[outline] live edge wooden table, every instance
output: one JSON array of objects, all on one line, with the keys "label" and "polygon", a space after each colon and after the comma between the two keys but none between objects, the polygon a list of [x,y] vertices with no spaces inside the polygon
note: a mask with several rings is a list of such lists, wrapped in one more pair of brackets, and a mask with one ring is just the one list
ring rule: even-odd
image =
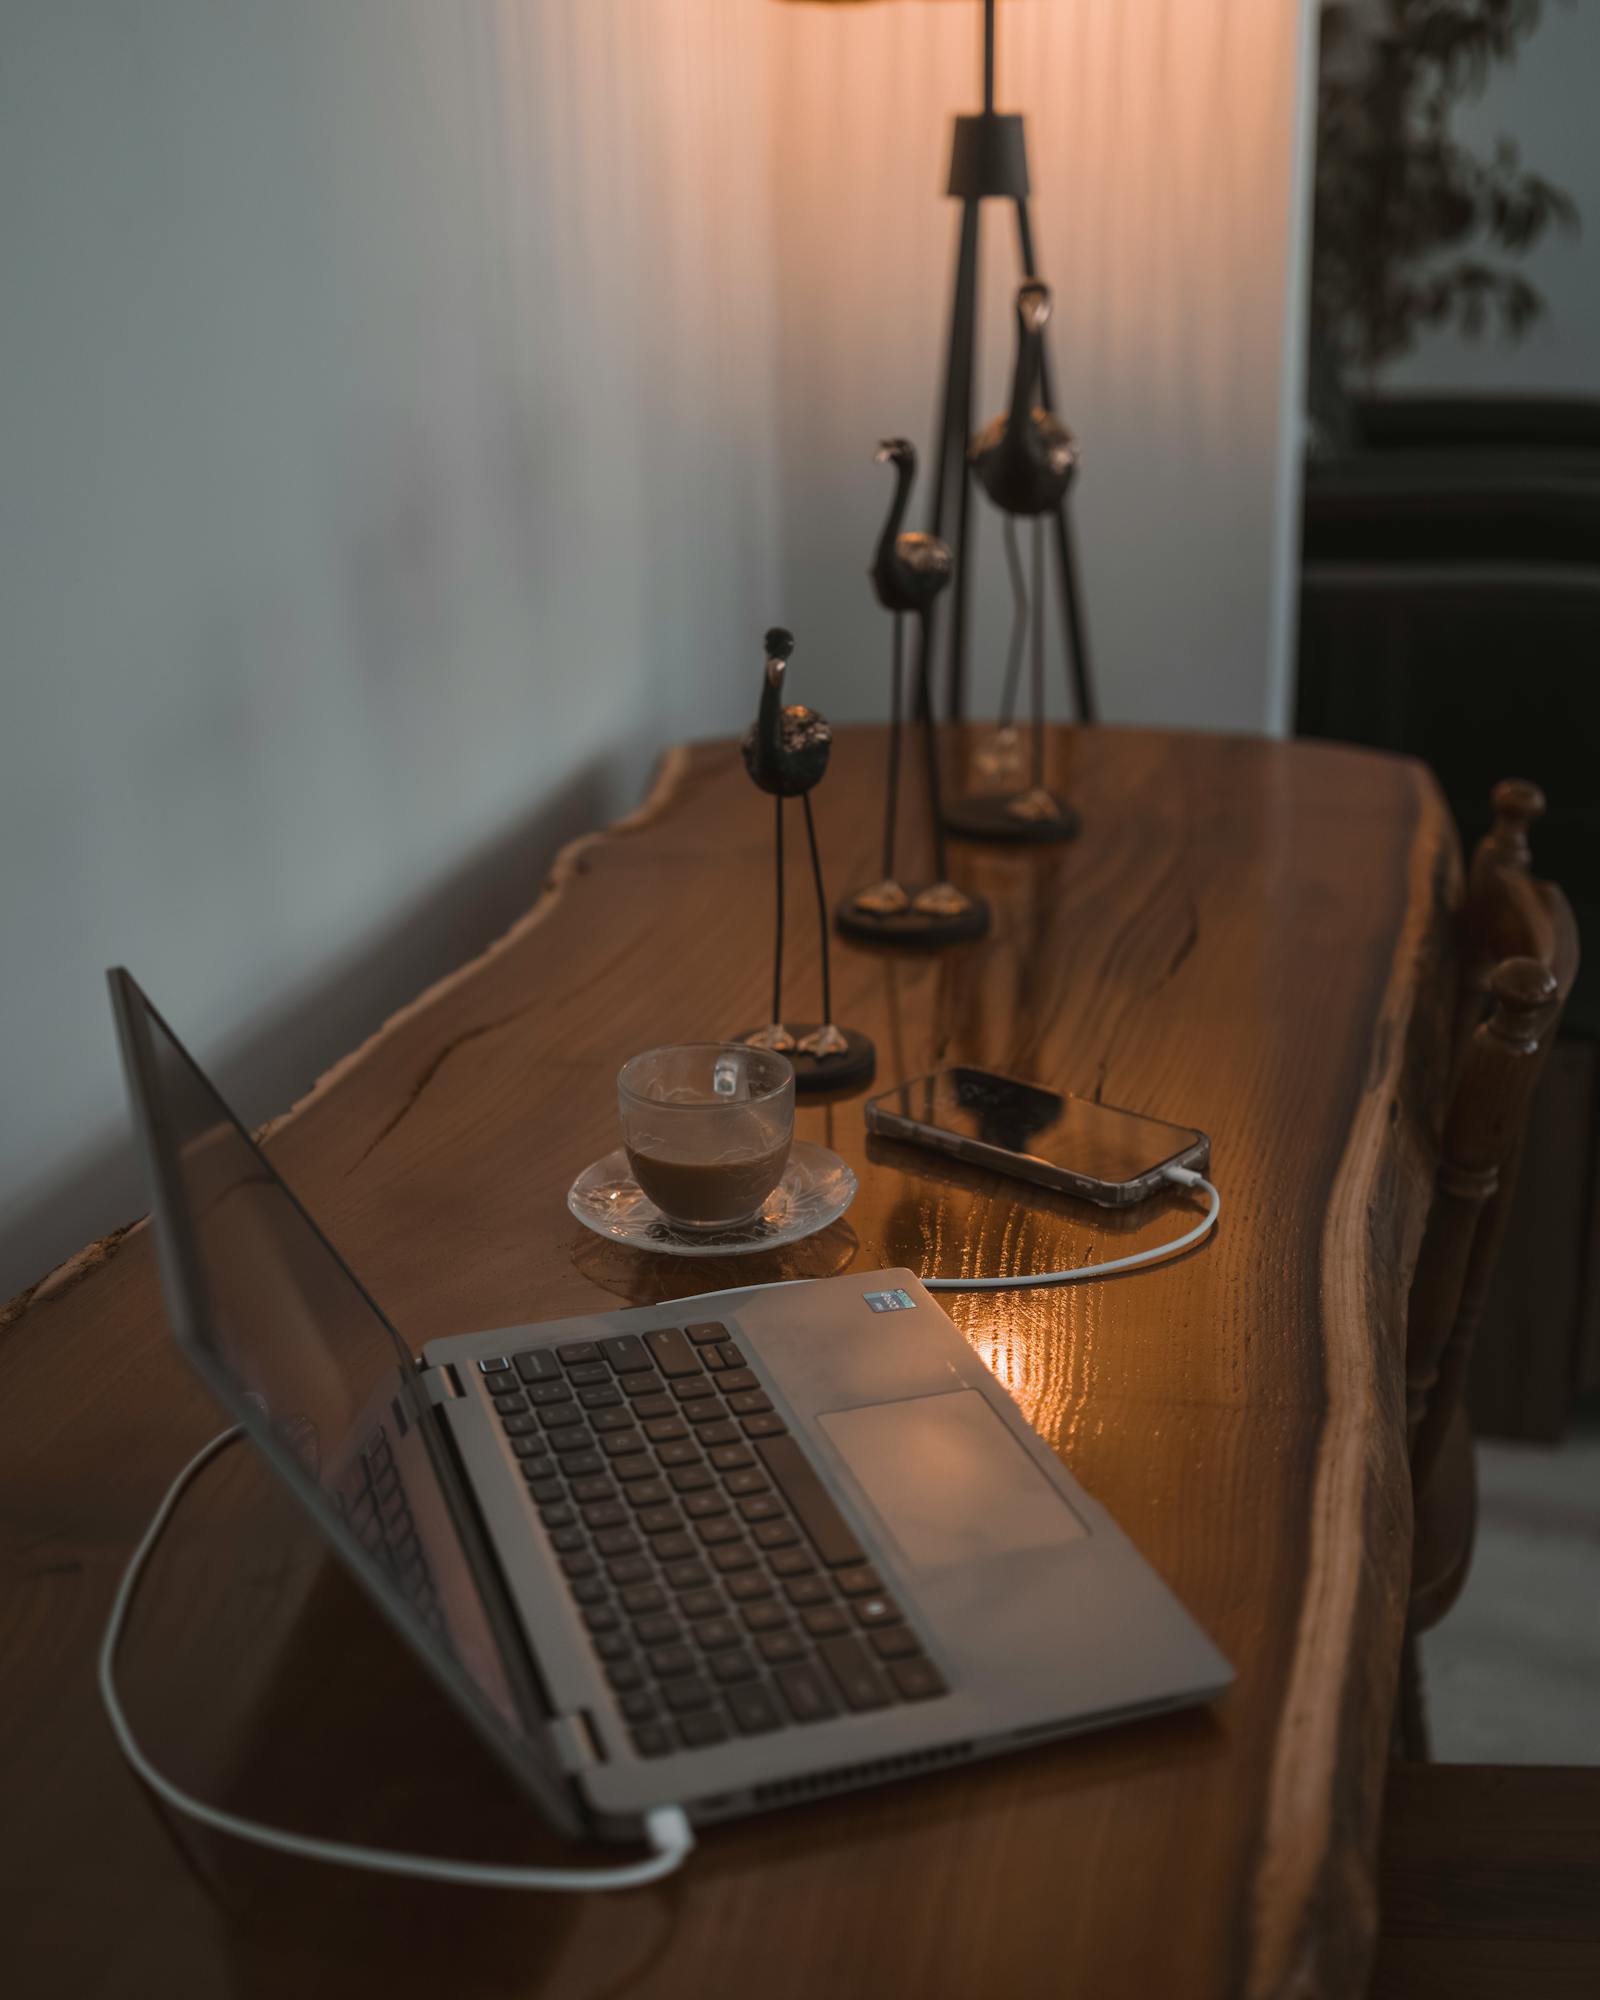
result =
[{"label": "live edge wooden table", "polygon": [[[1441,1076],[1456,848],[1438,792],[1415,763],[1322,745],[1104,729],[1054,738],[1052,779],[1083,811],[1082,838],[1060,847],[958,850],[961,876],[994,904],[990,938],[931,958],[836,948],[837,1014],[876,1038],[882,1083],[967,1058],[1207,1129],[1225,1207],[1216,1239],[1172,1264],[1109,1283],[943,1298],[955,1322],[1238,1668],[1237,1685],[1212,1707],[715,1830],[676,1878],[626,1895],[533,1895],[414,1886],[264,1855],[168,1817],[122,1765],[95,1698],[92,1660],[117,1574],[163,1487],[220,1419],[168,1344],[144,1225],[97,1244],[14,1303],[0,1338],[0,1988],[13,1996],[255,1996],[710,1996],[1297,1996],[1361,1992],[1374,1932],[1374,1857],[1409,1557],[1402,1386],[1403,1305],[1429,1188]],[[801,1108],[796,1129],[851,1161],[861,1192],[841,1223],[796,1249],[737,1264],[640,1258],[584,1233],[564,1205],[575,1172],[615,1143],[614,1071],[641,1046],[726,1035],[766,1016],[771,815],[727,742],[671,753],[637,816],[564,852],[543,899],[505,939],[390,1021],[270,1129],[270,1152],[416,1347],[429,1337],[757,1281],[899,1265],[938,1275],[1058,1267],[1173,1233],[1189,1219],[1178,1197],[1129,1222],[865,1138],[859,1099]],[[306,1831],[490,1859],[550,1859],[557,1846],[243,1449],[235,1449],[189,1494],[151,1571],[123,1655],[134,1726],[165,1769],[208,1798]],[[836,892],[874,876],[882,735],[844,730],[819,804],[828,879]],[[789,1005],[814,1010],[815,925],[791,897]],[[136,965],[182,1033],[184,998]]]}]

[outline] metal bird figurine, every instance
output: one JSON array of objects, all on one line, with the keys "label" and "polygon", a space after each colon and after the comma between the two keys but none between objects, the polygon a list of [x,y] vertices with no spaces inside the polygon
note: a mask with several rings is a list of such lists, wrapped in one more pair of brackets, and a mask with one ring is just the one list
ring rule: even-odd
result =
[{"label": "metal bird figurine", "polygon": [[[887,917],[912,909],[926,916],[953,916],[969,910],[970,900],[948,881],[935,728],[927,676],[931,654],[931,622],[934,603],[950,582],[954,563],[948,545],[934,535],[901,529],[916,473],[916,453],[909,440],[894,438],[880,442],[873,461],[895,465],[896,489],[879,538],[870,575],[878,602],[894,615],[889,747],[882,879],[854,896],[854,908],[869,917]],[[895,854],[903,699],[904,616],[910,612],[919,619],[918,712],[923,733],[937,880],[913,899],[896,877]]]},{"label": "metal bird figurine", "polygon": [[[775,798],[776,925],[772,1013],[769,1025],[743,1038],[748,1044],[787,1053],[797,1051],[820,1060],[845,1054],[850,1042],[832,1020],[829,922],[810,794],[826,773],[832,741],[831,729],[824,716],[804,705],[782,705],[781,694],[794,644],[793,634],[782,628],[771,628],[765,635],[766,661],[757,719],[741,746],[746,769],[758,787]],[[821,929],[823,1022],[797,1039],[782,1023],[782,986],[784,923],[783,801],[799,796],[803,806]]]},{"label": "metal bird figurine", "polygon": [[1010,410],[994,419],[972,439],[968,455],[976,477],[991,501],[1007,515],[1038,516],[1055,511],[1064,500],[1077,466],[1078,448],[1069,430],[1051,413],[1034,402],[1041,376],[1043,331],[1052,310],[1050,289],[1038,280],[1027,280],[1018,290],[1016,308],[1018,341]]},{"label": "metal bird figurine", "polygon": [[1029,606],[1015,543],[1015,519],[1020,516],[1033,518],[1032,745],[1030,785],[1005,801],[1004,812],[1013,822],[1040,835],[1076,829],[1076,815],[1044,785],[1044,744],[1043,520],[1062,507],[1077,467],[1079,449],[1067,427],[1034,400],[1042,377],[1043,333],[1051,312],[1051,294],[1041,281],[1030,279],[1020,286],[1016,298],[1017,344],[1010,411],[996,417],[971,440],[968,457],[985,492],[1001,512],[1015,607],[1000,728],[988,761],[1009,763],[1015,749],[1013,714]]}]

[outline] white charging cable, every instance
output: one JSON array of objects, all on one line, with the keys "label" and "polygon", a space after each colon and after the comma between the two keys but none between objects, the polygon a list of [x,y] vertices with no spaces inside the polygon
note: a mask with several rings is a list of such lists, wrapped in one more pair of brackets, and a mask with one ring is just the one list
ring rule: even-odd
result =
[{"label": "white charging cable", "polygon": [[473,1863],[325,1840],[263,1824],[213,1807],[172,1783],[149,1761],[132,1733],[115,1687],[114,1665],[126,1618],[144,1568],[180,1497],[206,1465],[244,1432],[236,1425],[210,1440],[175,1477],[123,1572],[100,1647],[98,1674],[101,1697],[118,1744],[132,1768],[156,1794],[177,1811],[220,1832],[294,1856],[332,1864],[447,1883],[498,1888],[567,1891],[623,1889],[650,1884],[678,1869],[695,1844],[687,1815],[677,1806],[660,1807],[645,1814],[645,1834],[656,1852],[643,1861],[587,1871]]},{"label": "white charging cable", "polygon": [[1114,1260],[1046,1273],[1022,1273],[993,1277],[924,1277],[920,1280],[928,1290],[996,1291],[1096,1279],[1119,1272],[1167,1260],[1204,1239],[1216,1225],[1220,1213],[1221,1201],[1219,1192],[1205,1176],[1176,1164],[1166,1167],[1162,1178],[1179,1186],[1203,1190],[1208,1198],[1207,1213],[1193,1228],[1171,1240]]}]

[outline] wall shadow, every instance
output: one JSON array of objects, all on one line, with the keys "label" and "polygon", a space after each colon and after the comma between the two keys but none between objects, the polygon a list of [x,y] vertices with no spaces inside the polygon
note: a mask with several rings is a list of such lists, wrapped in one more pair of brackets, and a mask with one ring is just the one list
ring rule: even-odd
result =
[{"label": "wall shadow", "polygon": [[[291,1105],[324,1072],[433,981],[475,956],[537,901],[557,852],[567,841],[613,822],[636,804],[650,780],[655,758],[642,742],[589,761],[495,837],[306,976],[289,998],[247,1022],[219,1049],[200,1043],[195,1050],[237,1113],[252,1127]],[[38,1186],[0,1229],[0,1304],[34,1285],[76,1251],[146,1212],[149,1201],[121,1107],[75,1166]],[[181,1037],[187,1033],[183,992],[163,985],[160,965],[130,965]]]}]

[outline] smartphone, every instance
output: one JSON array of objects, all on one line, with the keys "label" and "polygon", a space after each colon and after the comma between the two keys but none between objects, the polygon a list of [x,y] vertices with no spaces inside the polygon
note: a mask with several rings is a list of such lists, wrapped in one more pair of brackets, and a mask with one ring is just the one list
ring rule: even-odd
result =
[{"label": "smartphone", "polygon": [[1128,1206],[1143,1200],[1163,1184],[1163,1169],[1175,1164],[1203,1173],[1209,1160],[1209,1140],[1204,1133],[975,1067],[953,1066],[900,1085],[869,1100],[865,1108],[868,1132],[933,1148],[939,1152],[1107,1206]]}]

